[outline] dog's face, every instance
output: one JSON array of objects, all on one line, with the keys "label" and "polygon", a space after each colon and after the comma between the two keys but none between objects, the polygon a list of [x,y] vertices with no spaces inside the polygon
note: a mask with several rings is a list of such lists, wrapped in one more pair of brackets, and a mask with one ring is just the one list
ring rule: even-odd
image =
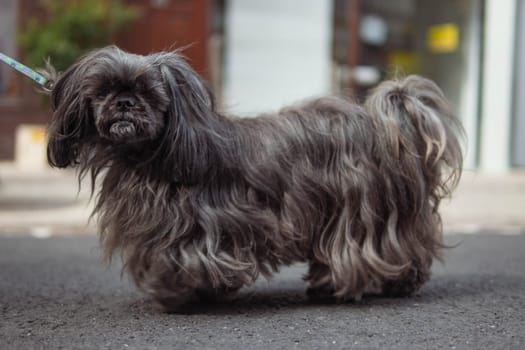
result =
[{"label": "dog's face", "polygon": [[167,110],[169,101],[168,93],[161,77],[159,68],[149,63],[146,57],[124,54],[114,62],[100,61],[93,62],[93,66],[87,72],[83,83],[82,96],[90,105],[92,113],[93,122],[100,137],[116,143],[135,143],[147,140],[154,140],[160,135],[165,125],[165,114]]},{"label": "dog's face", "polygon": [[49,127],[48,159],[51,165],[61,167],[78,164],[83,155],[97,150],[92,148],[98,144],[118,146],[120,150],[123,145],[126,152],[130,149],[137,150],[145,147],[176,147],[173,140],[182,142],[184,136],[178,137],[181,128],[213,110],[213,103],[211,94],[200,78],[177,52],[161,52],[145,56],[128,53],[114,47],[106,47],[92,52],[85,56],[56,78],[51,94],[52,107],[54,111],[53,118]]}]

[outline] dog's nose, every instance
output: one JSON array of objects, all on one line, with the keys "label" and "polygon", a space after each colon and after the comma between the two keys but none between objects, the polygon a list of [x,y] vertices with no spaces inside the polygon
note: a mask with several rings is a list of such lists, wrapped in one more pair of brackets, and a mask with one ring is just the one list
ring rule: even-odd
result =
[{"label": "dog's nose", "polygon": [[127,96],[122,96],[124,97],[119,97],[116,102],[117,108],[121,111],[126,111],[131,109],[135,104],[135,100],[133,97]]}]

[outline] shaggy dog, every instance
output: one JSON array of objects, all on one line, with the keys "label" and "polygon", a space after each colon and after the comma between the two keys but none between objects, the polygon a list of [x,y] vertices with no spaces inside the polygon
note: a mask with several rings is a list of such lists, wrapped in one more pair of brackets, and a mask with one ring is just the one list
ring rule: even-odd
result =
[{"label": "shaggy dog", "polygon": [[361,105],[336,97],[323,97],[287,107],[277,112],[244,119],[225,115],[216,110],[212,96],[205,84],[177,52],[164,52],[143,56],[127,53],[114,46],[92,51],[59,76],[55,76],[51,97],[54,114],[49,127],[48,161],[55,167],[79,167],[81,177],[90,173],[93,183],[99,181],[95,211],[99,219],[102,248],[108,260],[116,252],[120,252],[127,270],[138,287],[170,311],[198,297],[207,298],[225,298],[233,295],[243,286],[253,283],[259,275],[268,276],[281,266],[299,262],[309,262],[308,295],[315,297],[332,297],[337,300],[359,299],[366,291],[375,290],[387,295],[407,295],[417,290],[429,279],[431,265],[443,246],[441,222],[438,207],[441,199],[450,193],[460,176],[462,157],[458,140],[461,130],[441,91],[433,82],[418,76],[381,83]]}]

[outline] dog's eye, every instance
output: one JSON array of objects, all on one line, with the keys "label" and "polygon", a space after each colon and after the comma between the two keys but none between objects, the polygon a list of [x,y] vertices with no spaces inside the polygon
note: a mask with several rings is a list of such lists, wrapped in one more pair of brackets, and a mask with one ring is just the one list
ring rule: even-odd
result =
[{"label": "dog's eye", "polygon": [[105,90],[101,90],[97,92],[96,97],[98,100],[102,100],[103,99],[107,96],[108,92]]},{"label": "dog's eye", "polygon": [[144,92],[148,90],[148,86],[142,82],[138,82],[136,83],[136,87],[139,91],[143,91]]}]

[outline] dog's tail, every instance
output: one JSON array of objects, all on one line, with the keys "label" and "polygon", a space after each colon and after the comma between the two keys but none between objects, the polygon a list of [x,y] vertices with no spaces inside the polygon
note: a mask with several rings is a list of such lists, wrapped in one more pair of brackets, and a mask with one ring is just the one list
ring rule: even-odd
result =
[{"label": "dog's tail", "polygon": [[377,135],[374,145],[374,151],[383,185],[381,189],[385,207],[385,227],[382,231],[381,246],[382,255],[391,264],[409,264],[413,263],[427,265],[433,257],[440,258],[439,252],[443,246],[441,220],[438,210],[439,204],[442,198],[449,195],[456,185],[461,175],[462,163],[461,140],[464,133],[459,121],[454,115],[443,93],[435,83],[422,77],[412,75],[400,80],[387,81],[381,84],[370,94],[365,103],[365,110],[373,121]]},{"label": "dog's tail", "polygon": [[[416,182],[420,179],[425,179],[428,190],[435,201],[449,194],[457,184],[461,175],[462,163],[462,155],[460,141],[463,135],[463,130],[459,121],[454,115],[443,93],[435,83],[423,77],[412,75],[400,80],[392,80],[383,82],[370,94],[365,103],[365,108],[367,112],[373,119],[379,134],[376,151],[380,153],[379,159],[390,164],[384,164],[386,168],[393,170],[405,182]],[[423,201],[429,196],[424,196],[416,199]]]}]

